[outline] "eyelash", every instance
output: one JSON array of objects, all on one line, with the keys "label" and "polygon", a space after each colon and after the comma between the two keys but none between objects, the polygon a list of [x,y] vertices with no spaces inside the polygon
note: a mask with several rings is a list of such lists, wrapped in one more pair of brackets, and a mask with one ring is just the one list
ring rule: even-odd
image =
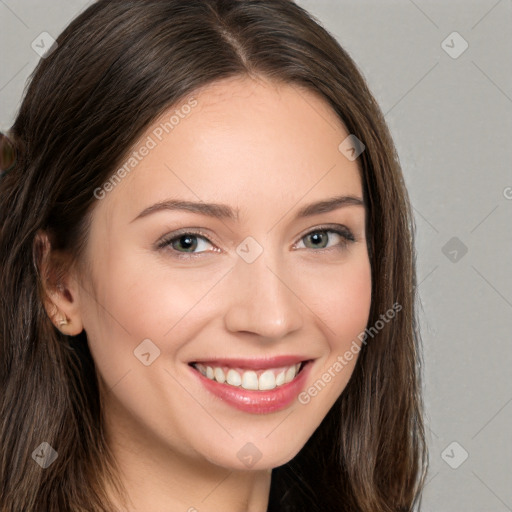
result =
[{"label": "eyelash", "polygon": [[[199,230],[188,229],[184,229],[166,236],[157,244],[157,249],[162,250],[168,250],[177,254],[172,256],[181,259],[186,259],[195,258],[209,252],[219,252],[217,251],[204,251],[197,253],[189,253],[177,251],[170,247],[174,241],[178,240],[182,237],[186,235],[202,238],[212,245],[214,244],[208,239],[207,235]],[[338,245],[333,247],[316,249],[312,248],[305,248],[316,252],[320,251],[329,252],[333,250],[343,250],[351,242],[356,242],[355,237],[349,229],[343,226],[324,225],[315,228],[309,231],[300,238],[301,240],[315,233],[334,233],[339,235],[343,239]]]}]

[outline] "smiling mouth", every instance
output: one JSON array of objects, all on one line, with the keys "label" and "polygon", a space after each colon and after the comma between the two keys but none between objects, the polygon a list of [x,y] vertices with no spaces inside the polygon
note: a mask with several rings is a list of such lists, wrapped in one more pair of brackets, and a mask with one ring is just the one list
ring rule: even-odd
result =
[{"label": "smiling mouth", "polygon": [[281,387],[293,381],[301,372],[306,364],[312,360],[307,360],[290,365],[278,367],[257,370],[237,368],[216,365],[198,362],[188,363],[207,379],[234,387],[252,391],[266,391]]}]

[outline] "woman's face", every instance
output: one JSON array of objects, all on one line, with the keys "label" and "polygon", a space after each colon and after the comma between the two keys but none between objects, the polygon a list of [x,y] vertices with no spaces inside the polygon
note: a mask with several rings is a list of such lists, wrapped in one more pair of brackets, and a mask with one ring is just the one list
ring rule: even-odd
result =
[{"label": "woman's face", "polygon": [[[337,146],[349,135],[327,103],[313,94],[293,86],[238,78],[215,83],[167,112],[142,136],[118,177],[98,193],[86,254],[92,273],[82,275],[79,299],[81,318],[104,390],[103,398],[111,439],[136,454],[151,449],[155,457],[171,456],[238,469],[266,469],[282,465],[294,457],[317,428],[347,384],[357,360],[358,336],[368,323],[371,293],[371,275],[365,237],[365,209],[362,203],[362,185],[356,161],[348,159]],[[341,201],[333,206],[329,201],[342,195],[361,200]],[[295,376],[296,366],[304,368]]]}]

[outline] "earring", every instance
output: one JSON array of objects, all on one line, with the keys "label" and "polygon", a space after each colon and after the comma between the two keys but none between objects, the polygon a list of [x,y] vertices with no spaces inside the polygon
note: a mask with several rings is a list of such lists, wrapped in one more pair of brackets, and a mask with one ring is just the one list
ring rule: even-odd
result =
[{"label": "earring", "polygon": [[68,325],[69,322],[68,321],[66,318],[59,320],[59,327],[62,327]]}]

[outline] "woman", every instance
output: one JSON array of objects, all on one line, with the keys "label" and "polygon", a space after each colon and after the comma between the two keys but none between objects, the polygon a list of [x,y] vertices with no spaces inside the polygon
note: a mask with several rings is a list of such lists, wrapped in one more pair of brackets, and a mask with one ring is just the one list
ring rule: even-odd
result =
[{"label": "woman", "polygon": [[419,504],[427,463],[422,415],[420,338],[416,327],[413,228],[410,207],[394,146],[382,115],[354,62],[333,38],[301,8],[289,0],[98,1],[69,25],[36,69],[9,136],[17,159],[0,181],[0,278],[1,416],[0,511],[8,511],[326,511],[407,511]]}]

